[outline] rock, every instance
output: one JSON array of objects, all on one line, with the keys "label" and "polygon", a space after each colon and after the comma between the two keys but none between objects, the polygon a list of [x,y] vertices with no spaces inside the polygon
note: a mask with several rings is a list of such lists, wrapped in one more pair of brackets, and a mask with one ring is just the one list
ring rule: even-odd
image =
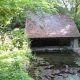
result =
[{"label": "rock", "polygon": [[70,67],[67,65],[65,65],[66,69],[68,69]]},{"label": "rock", "polygon": [[56,80],[63,80],[65,79],[61,76],[57,76],[53,79]]},{"label": "rock", "polygon": [[73,69],[71,67],[69,71],[72,75],[73,73]]},{"label": "rock", "polygon": [[68,72],[70,70],[66,69],[65,68],[65,72]]},{"label": "rock", "polygon": [[78,70],[77,69],[73,69],[73,73],[76,74],[78,73]]},{"label": "rock", "polygon": [[80,70],[78,70],[78,73],[80,73]]},{"label": "rock", "polygon": [[80,74],[77,75],[80,77]]},{"label": "rock", "polygon": [[41,77],[41,80],[50,80],[45,77]]},{"label": "rock", "polygon": [[46,75],[48,76],[45,77],[49,80],[51,80],[51,76]]},{"label": "rock", "polygon": [[48,66],[49,64],[50,63],[43,61],[45,60],[37,60],[37,65],[40,66]]},{"label": "rock", "polygon": [[64,78],[68,77],[68,74],[66,73],[62,74],[59,75],[64,77]]},{"label": "rock", "polygon": [[47,76],[53,77],[52,72],[53,71],[49,69],[47,70],[42,70],[42,72],[45,76],[49,77]]},{"label": "rock", "polygon": [[44,63],[47,65],[49,65],[49,63],[47,62]]},{"label": "rock", "polygon": [[60,70],[54,70],[53,74],[59,74],[60,72]]},{"label": "rock", "polygon": [[44,75],[40,75],[38,76],[42,79],[40,80],[51,80],[51,77],[53,77],[52,72],[53,71],[49,69],[47,70],[43,70],[40,72]]},{"label": "rock", "polygon": [[46,69],[50,69],[54,67],[54,65],[51,65],[43,67]]},{"label": "rock", "polygon": [[37,66],[44,66],[45,64],[45,62],[43,61],[37,61]]}]

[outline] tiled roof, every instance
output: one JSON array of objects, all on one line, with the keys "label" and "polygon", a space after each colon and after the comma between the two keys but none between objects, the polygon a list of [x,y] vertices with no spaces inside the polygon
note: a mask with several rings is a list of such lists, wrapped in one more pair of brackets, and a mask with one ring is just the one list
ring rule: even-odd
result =
[{"label": "tiled roof", "polygon": [[79,31],[78,30],[74,22],[70,16],[62,14],[49,15],[47,14],[43,15],[45,14],[31,15],[30,13],[29,17],[31,18],[27,19],[25,27],[26,27],[25,30],[26,28],[26,32],[29,38],[46,38],[61,37],[80,37]]}]

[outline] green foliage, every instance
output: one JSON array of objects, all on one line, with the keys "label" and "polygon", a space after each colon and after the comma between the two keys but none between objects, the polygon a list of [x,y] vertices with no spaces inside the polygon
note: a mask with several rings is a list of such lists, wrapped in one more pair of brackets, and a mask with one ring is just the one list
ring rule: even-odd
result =
[{"label": "green foliage", "polygon": [[75,22],[79,30],[80,33],[80,11],[79,11],[76,16],[76,18]]},{"label": "green foliage", "polygon": [[[0,1],[0,24],[1,26],[5,26],[11,22],[12,20],[12,18],[13,20],[15,16],[17,19],[17,16],[22,15],[24,12],[25,6],[24,7],[23,4],[25,5],[26,2],[26,0],[15,0],[17,1],[13,0],[11,0],[5,1],[7,0],[4,0]],[[23,15],[22,17],[24,17]]]},{"label": "green foliage", "polygon": [[34,80],[28,76],[28,74],[21,70],[16,70],[14,71],[10,70],[12,71],[8,70],[4,70],[6,71],[2,70],[4,71],[0,70],[0,80]]},{"label": "green foliage", "polygon": [[36,13],[37,12],[41,12],[41,13],[45,12],[56,13],[57,11],[56,7],[55,9],[53,3],[53,2],[46,0],[34,0],[36,1],[31,0],[31,2],[29,1],[27,2],[31,4],[27,4],[28,6],[27,10],[29,10]]},{"label": "green foliage", "polygon": [[31,12],[36,13],[38,12],[43,13],[45,12],[53,14],[58,12],[60,13],[71,14],[71,15],[74,19],[79,29],[80,27],[79,23],[80,19],[79,17],[80,9],[79,11],[80,7],[80,0],[75,1],[77,0],[34,0],[36,1],[32,0],[6,0],[8,1],[4,0],[1,0],[0,3],[0,26],[5,26],[9,25],[7,26],[12,28],[19,27],[23,27],[25,26],[24,22],[25,24],[26,16],[26,11],[33,11]]},{"label": "green foliage", "polygon": [[69,48],[65,46],[65,48],[64,46],[61,50],[62,53],[68,53],[72,50],[70,49]]},{"label": "green foliage", "polygon": [[36,1],[30,0],[11,0],[5,1],[7,0],[4,0],[0,1],[0,24],[1,26],[5,26],[9,24],[8,28],[9,27],[13,28],[18,27],[24,27],[24,23],[26,19],[26,11],[30,11],[29,10],[33,12],[34,13],[39,12],[43,13],[44,12],[48,12],[54,14],[52,13],[57,13],[57,8],[54,6],[57,5],[58,6],[57,2],[54,0],[48,0],[50,1],[46,0],[34,0]]},{"label": "green foliage", "polygon": [[28,55],[32,56],[31,54],[31,50],[29,48],[29,42],[28,38],[25,38],[24,33],[24,29],[16,29],[10,32],[4,33],[5,34],[1,33],[4,35],[0,35],[0,80],[34,80],[28,75],[27,68],[29,67],[30,63],[30,57],[29,59]]}]

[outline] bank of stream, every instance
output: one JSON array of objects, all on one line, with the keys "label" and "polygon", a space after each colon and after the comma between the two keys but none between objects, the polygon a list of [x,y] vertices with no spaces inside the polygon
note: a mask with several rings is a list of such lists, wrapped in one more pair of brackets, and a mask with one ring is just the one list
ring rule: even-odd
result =
[{"label": "bank of stream", "polygon": [[32,77],[36,80],[80,80],[80,57],[75,53],[71,51],[69,52],[62,52],[58,51],[60,52],[36,52],[37,59],[34,61],[33,60],[31,64],[34,64],[32,68],[31,68],[29,72],[31,73],[29,73],[31,76]]}]

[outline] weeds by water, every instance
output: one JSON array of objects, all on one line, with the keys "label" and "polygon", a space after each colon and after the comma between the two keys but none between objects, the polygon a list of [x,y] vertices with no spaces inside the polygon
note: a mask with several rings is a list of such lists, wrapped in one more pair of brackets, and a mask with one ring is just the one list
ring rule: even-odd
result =
[{"label": "weeds by water", "polygon": [[29,67],[30,63],[30,57],[32,57],[30,48],[29,47],[29,42],[28,37],[27,39],[24,35],[24,29],[17,29],[9,32],[3,33],[5,32],[1,32],[0,39],[0,80],[33,80],[28,74],[27,68]]}]

